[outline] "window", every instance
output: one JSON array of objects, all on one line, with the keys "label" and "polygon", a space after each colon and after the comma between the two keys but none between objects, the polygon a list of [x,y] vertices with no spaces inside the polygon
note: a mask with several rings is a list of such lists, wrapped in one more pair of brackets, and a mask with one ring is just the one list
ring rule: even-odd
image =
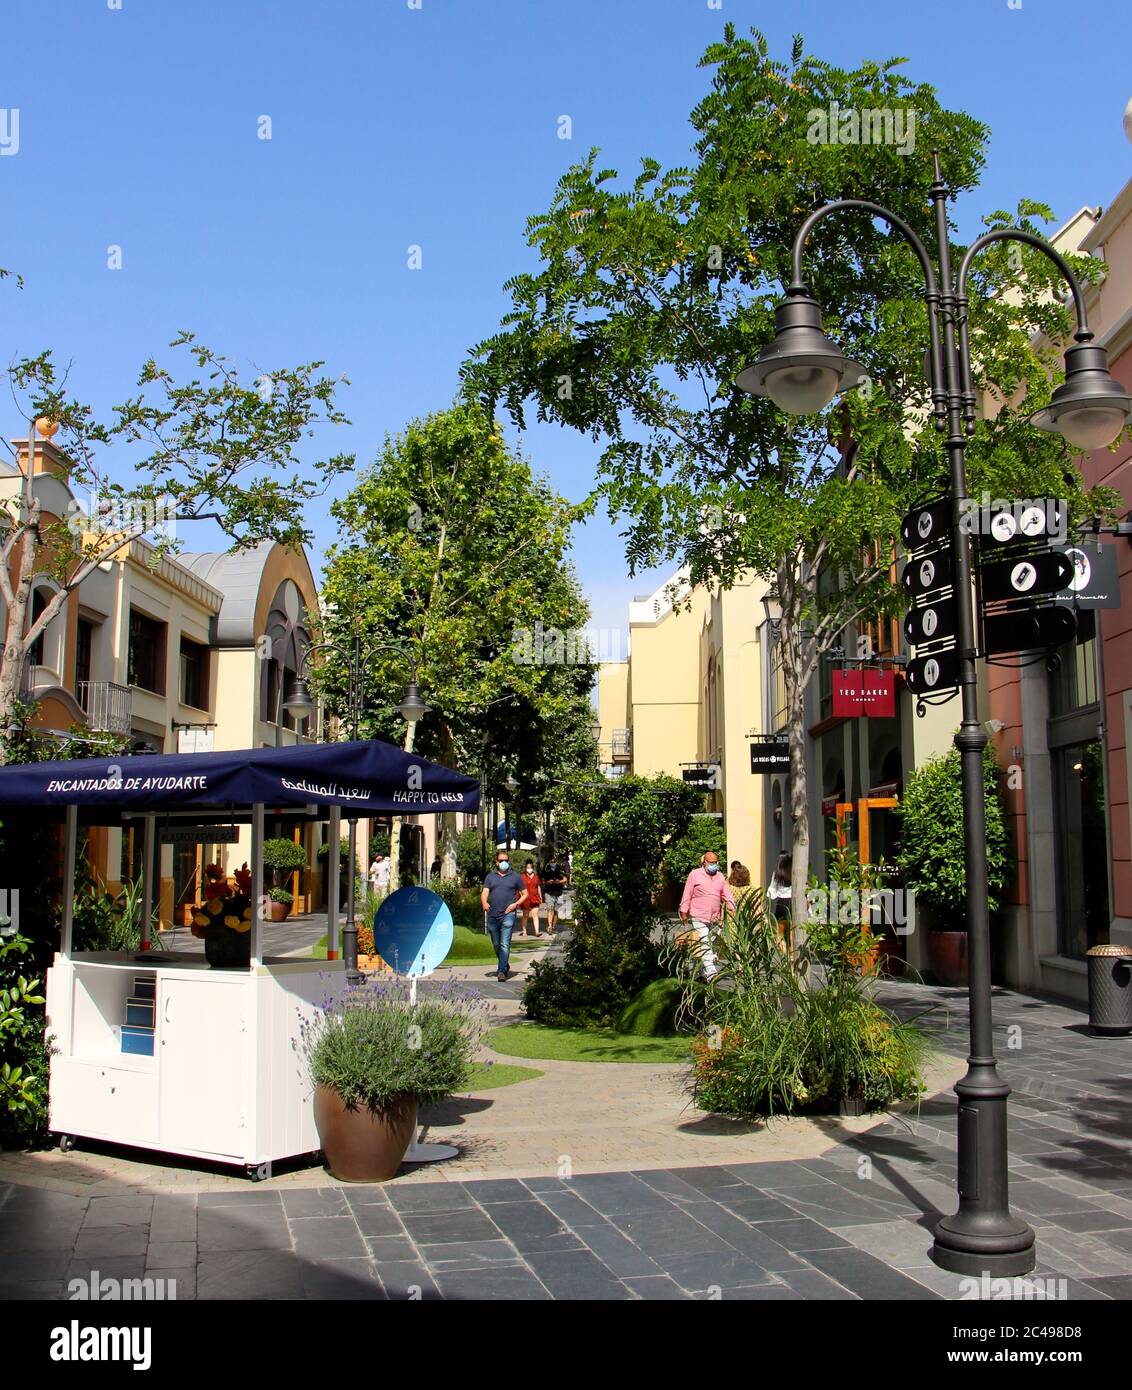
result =
[{"label": "window", "polygon": [[787,727],[788,721],[787,698],[786,686],[780,646],[776,643],[773,649],[772,663],[772,695],[771,728],[773,732],[780,732]]},{"label": "window", "polygon": [[79,617],[77,628],[75,680],[77,685],[89,682],[91,678],[93,639],[94,635],[94,623]]},{"label": "window", "polygon": [[[43,613],[49,601],[49,595],[41,588],[37,588],[32,595],[28,625],[30,629]],[[36,638],[29,648],[27,655],[27,661],[29,665],[44,665],[44,640],[47,630],[43,630]]]},{"label": "window", "polygon": [[1078,633],[1074,643],[1066,645],[1059,650],[1060,668],[1051,678],[1051,714],[1056,717],[1098,702],[1096,610],[1080,610],[1078,614]]},{"label": "window", "polygon": [[165,695],[165,643],[166,625],[131,608],[129,626],[128,684],[161,695]]},{"label": "window", "polygon": [[182,636],[180,644],[180,699],[183,704],[199,709],[208,709],[209,647]]}]

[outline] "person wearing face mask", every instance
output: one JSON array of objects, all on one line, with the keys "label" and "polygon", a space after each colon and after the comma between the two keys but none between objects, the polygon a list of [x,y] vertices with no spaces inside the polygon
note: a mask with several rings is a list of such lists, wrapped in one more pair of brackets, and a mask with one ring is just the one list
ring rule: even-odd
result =
[{"label": "person wearing face mask", "polygon": [[720,923],[724,904],[734,911],[736,906],[734,896],[725,876],[721,873],[717,854],[709,851],[703,855],[700,866],[689,874],[684,887],[679,909],[681,919],[686,927],[690,922],[701,943],[703,964],[707,978],[711,979],[717,972],[714,954],[711,948],[711,936]]},{"label": "person wearing face mask", "polygon": [[486,876],[481,894],[481,907],[487,914],[488,932],[497,955],[498,968],[497,979],[502,982],[510,976],[509,950],[517,912],[527,903],[528,893],[521,876],[511,868],[508,852],[502,849],[497,851],[495,869]]}]

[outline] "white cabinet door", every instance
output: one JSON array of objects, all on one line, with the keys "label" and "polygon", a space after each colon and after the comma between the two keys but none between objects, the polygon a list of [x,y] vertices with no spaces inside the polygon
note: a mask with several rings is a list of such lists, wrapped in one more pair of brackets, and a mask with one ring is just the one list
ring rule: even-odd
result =
[{"label": "white cabinet door", "polygon": [[243,1052],[248,1042],[244,1009],[248,996],[245,981],[212,977],[179,978],[164,976],[159,983],[158,1044],[157,1050],[160,1073],[160,1144],[173,1150],[241,1156],[244,1145],[242,1102]]}]

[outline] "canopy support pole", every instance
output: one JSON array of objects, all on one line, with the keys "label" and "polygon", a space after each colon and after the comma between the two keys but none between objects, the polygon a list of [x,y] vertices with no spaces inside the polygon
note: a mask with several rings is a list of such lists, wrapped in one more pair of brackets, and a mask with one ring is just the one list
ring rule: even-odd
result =
[{"label": "canopy support pole", "polygon": [[61,929],[60,956],[65,959],[70,957],[72,950],[74,893],[74,881],[77,841],[77,825],[78,809],[77,805],[68,805],[65,810],[65,824],[63,862],[62,924]]},{"label": "canopy support pole", "polygon": [[253,969],[262,964],[261,934],[263,906],[263,851],[264,829],[264,804],[260,802],[252,805],[251,842],[252,882],[250,964]]},{"label": "canopy support pole", "polygon": [[327,860],[329,873],[327,900],[328,933],[327,938],[327,960],[339,959],[339,902],[341,865],[340,858],[340,831],[341,807],[333,804],[329,809],[328,826],[329,844]]},{"label": "canopy support pole", "polygon": [[147,812],[144,816],[143,849],[143,892],[140,948],[143,952],[151,949],[150,930],[153,912],[154,894],[154,863],[155,815]]}]

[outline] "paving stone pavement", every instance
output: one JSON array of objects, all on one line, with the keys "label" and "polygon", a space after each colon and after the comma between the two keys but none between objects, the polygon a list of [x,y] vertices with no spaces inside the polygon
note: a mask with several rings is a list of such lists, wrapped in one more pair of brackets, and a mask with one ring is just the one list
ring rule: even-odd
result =
[{"label": "paving stone pavement", "polygon": [[[228,1187],[221,1191],[82,1194],[16,1182],[0,1183],[0,1298],[68,1298],[71,1280],[153,1278],[175,1281],[177,1299],[568,1299],[650,1300],[955,1299],[971,1292],[960,1278],[935,1268],[928,1255],[936,1217],[955,1208],[955,1098],[945,1092],[913,1112],[844,1138],[816,1157],[516,1178],[396,1182],[382,1186]],[[1078,1009],[1001,991],[995,999],[996,1043],[1003,1073],[1011,1084],[1011,1202],[1037,1231],[1039,1264],[1029,1284],[1030,1296],[1098,1300],[1132,1299],[1132,1040],[1091,1038]],[[937,1047],[956,1056],[966,1052],[966,999],[963,992],[894,983],[882,988],[887,1003],[931,1030]]]}]

